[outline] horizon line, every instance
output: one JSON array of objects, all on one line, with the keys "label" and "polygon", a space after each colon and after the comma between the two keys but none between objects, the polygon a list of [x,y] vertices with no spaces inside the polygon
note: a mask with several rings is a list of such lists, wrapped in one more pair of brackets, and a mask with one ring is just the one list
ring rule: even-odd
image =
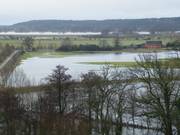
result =
[{"label": "horizon line", "polygon": [[47,19],[49,18],[39,19],[30,19],[22,21],[20,21],[10,24],[0,24],[0,26],[11,26],[17,24],[28,22],[35,21],[101,21],[116,20],[137,20],[152,19],[163,19],[176,18],[180,18],[180,16],[176,16],[172,17],[146,17],[142,18],[144,17],[134,18],[111,18],[107,19],[109,18],[103,19],[55,19],[51,18]]}]

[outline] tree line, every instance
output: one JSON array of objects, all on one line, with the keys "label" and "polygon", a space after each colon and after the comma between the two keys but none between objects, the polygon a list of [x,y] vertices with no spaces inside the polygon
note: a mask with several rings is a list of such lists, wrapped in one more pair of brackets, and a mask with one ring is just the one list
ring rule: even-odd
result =
[{"label": "tree line", "polygon": [[59,48],[56,49],[56,51],[108,51],[119,50],[123,49],[123,47],[120,41],[120,37],[116,36],[117,37],[114,37],[113,41],[113,45],[111,45],[106,41],[108,40],[100,40],[98,45],[94,44],[74,45],[72,41],[70,40],[72,39],[67,38],[63,39],[63,40]]},{"label": "tree line", "polygon": [[178,17],[173,17],[171,18],[162,18],[142,19],[125,19],[105,20],[86,20],[82,21],[64,20],[38,20],[25,22],[19,23],[9,26],[0,26],[0,31],[3,32],[7,31],[24,32],[48,32],[46,31],[55,32],[69,32],[67,31],[76,32],[90,32],[88,31],[95,32],[101,32],[106,31],[115,32],[119,31],[123,33],[129,33],[135,31],[148,31],[153,33],[154,32],[160,32],[179,31],[180,29],[180,18]]}]

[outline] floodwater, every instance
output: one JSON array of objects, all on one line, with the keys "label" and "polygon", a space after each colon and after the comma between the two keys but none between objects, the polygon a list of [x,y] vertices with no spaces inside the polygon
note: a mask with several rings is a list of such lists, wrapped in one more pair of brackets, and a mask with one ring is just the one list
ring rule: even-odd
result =
[{"label": "floodwater", "polygon": [[[46,77],[50,74],[51,74],[53,69],[59,64],[69,68],[68,73],[71,74],[73,79],[79,79],[81,75],[81,74],[86,73],[89,71],[99,71],[102,67],[102,65],[80,64],[83,62],[132,62],[136,60],[134,59],[138,59],[139,55],[143,55],[142,54],[136,53],[118,53],[120,54],[113,53],[109,53],[105,54],[103,53],[97,54],[99,53],[94,53],[92,54],[84,54],[69,56],[61,58],[47,58],[35,57],[29,58],[25,60],[22,60],[20,64],[16,69],[22,69],[27,76],[29,78],[33,79],[37,82],[41,82]],[[124,126],[122,135],[152,135],[156,134],[158,135],[162,135],[161,131],[158,133],[157,131],[142,129],[134,129],[125,127]],[[171,51],[167,52],[161,52],[157,53],[158,58],[161,59],[173,57],[175,56],[175,52]],[[29,101],[36,101],[38,97],[38,95],[35,91],[30,97],[29,94],[22,96],[25,96],[25,102],[29,103]],[[138,118],[137,120],[137,124],[141,125],[145,125],[145,123],[139,123],[143,121]],[[130,118],[126,117],[127,119],[123,121],[130,122],[131,122]],[[120,68],[123,69],[127,69],[125,68]]]},{"label": "floodwater", "polygon": [[[50,74],[51,74],[53,69],[59,64],[64,66],[69,69],[67,73],[71,74],[73,79],[79,79],[82,73],[86,73],[89,71],[99,71],[102,67],[102,65],[96,65],[86,64],[82,64],[82,62],[129,62],[134,61],[140,57],[138,56],[143,54],[141,53],[94,53],[92,54],[84,54],[69,56],[61,58],[47,58],[35,57],[29,58],[25,60],[22,60],[20,64],[16,69],[22,69],[27,76],[27,77],[36,82],[40,82]],[[158,58],[162,59],[165,58],[173,57],[175,56],[175,52],[171,51],[167,51],[165,52],[161,52],[157,53]],[[121,68],[124,69],[126,68]]]}]

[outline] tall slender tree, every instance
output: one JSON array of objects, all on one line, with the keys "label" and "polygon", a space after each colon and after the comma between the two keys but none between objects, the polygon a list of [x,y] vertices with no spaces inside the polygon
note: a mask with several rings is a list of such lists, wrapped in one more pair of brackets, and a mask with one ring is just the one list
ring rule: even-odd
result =
[{"label": "tall slender tree", "polygon": [[34,38],[27,36],[29,37],[27,37],[24,39],[22,44],[25,46],[25,50],[28,51],[32,51],[33,47],[34,40],[32,39]]},{"label": "tall slender tree", "polygon": [[49,83],[52,87],[52,89],[54,89],[58,91],[58,103],[59,113],[62,114],[63,114],[67,106],[66,107],[67,103],[66,101],[67,97],[67,91],[66,91],[68,87],[68,84],[71,78],[71,75],[70,75],[65,72],[69,69],[64,67],[65,66],[58,65],[54,71],[53,69],[53,73],[50,75],[49,76],[47,79]]}]

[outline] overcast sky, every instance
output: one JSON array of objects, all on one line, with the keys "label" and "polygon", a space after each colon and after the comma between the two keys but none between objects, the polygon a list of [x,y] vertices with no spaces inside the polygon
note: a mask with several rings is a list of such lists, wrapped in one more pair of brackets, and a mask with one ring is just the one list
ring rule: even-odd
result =
[{"label": "overcast sky", "polygon": [[165,17],[169,17],[180,16],[180,0],[0,0],[0,25],[11,24],[23,21],[31,20],[46,19],[63,19],[70,20],[68,19],[75,20],[96,19],[100,20],[105,19],[111,19],[134,18],[140,18]]}]

